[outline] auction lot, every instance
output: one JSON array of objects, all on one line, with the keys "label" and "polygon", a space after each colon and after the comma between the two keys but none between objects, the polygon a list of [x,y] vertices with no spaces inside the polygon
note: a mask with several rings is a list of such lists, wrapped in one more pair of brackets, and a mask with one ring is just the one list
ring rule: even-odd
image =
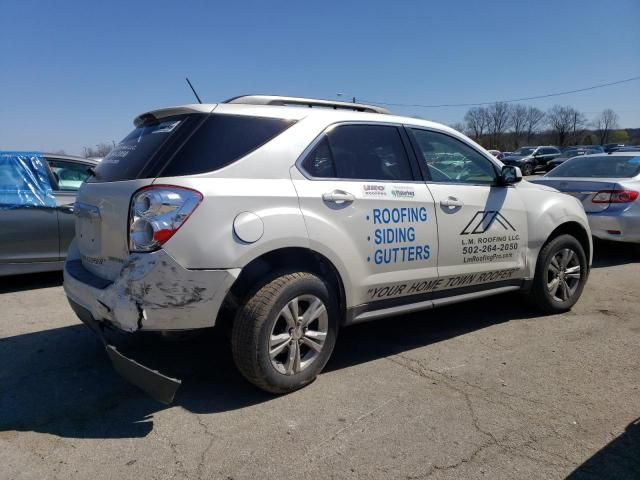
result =
[{"label": "auction lot", "polygon": [[235,370],[225,338],[214,333],[178,342],[160,341],[151,335],[126,344],[126,349],[148,364],[185,379],[173,406],[166,407],[152,400],[117,376],[93,335],[78,322],[65,301],[59,273],[0,279],[0,479],[88,478],[167,478],[404,478],[640,478],[640,269],[640,248],[597,243],[591,278],[578,305],[568,314],[539,317],[515,295],[499,296],[451,307],[344,328],[329,366],[313,385],[292,394],[276,398],[252,388]]}]

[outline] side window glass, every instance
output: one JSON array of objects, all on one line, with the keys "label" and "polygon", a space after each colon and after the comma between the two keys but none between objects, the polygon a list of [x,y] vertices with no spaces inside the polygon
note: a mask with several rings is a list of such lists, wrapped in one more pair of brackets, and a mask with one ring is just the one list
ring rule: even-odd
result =
[{"label": "side window glass", "polygon": [[336,176],[332,157],[327,138],[325,136],[323,139],[305,159],[302,164],[307,173],[314,177],[323,178],[335,178]]},{"label": "side window glass", "polygon": [[345,125],[334,128],[328,135],[329,144],[334,163],[336,178],[347,179],[379,180],[386,181],[411,181],[413,177],[408,157],[398,129],[392,126],[372,125]]},{"label": "side window glass", "polygon": [[0,152],[0,211],[5,209],[28,208],[32,207],[41,208],[49,208],[57,206],[53,193],[44,158],[39,153],[25,152]]},{"label": "side window glass", "polygon": [[419,160],[433,182],[446,183],[492,184],[496,182],[496,171],[492,163],[480,153],[462,142],[448,135],[420,129],[411,129],[419,150]]},{"label": "side window glass", "polygon": [[51,170],[57,183],[57,190],[62,191],[77,191],[82,183],[89,177],[88,166],[83,164],[58,160],[48,159],[48,162]]}]

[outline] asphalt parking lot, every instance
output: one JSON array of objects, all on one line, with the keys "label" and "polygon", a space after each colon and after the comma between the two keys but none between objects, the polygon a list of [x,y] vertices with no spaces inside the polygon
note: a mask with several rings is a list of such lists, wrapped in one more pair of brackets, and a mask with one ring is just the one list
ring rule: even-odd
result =
[{"label": "asphalt parking lot", "polygon": [[0,479],[83,478],[99,479],[266,478],[507,478],[640,478],[640,248],[597,243],[593,271],[580,303],[568,314],[540,317],[513,294],[343,329],[328,369],[311,386],[287,396],[273,397],[254,389],[235,372],[225,338],[214,333],[179,342],[160,341],[151,335],[125,345],[149,363],[185,379],[173,406],[159,405],[117,376],[92,334],[75,319],[64,298],[60,274],[35,275],[0,280]]}]

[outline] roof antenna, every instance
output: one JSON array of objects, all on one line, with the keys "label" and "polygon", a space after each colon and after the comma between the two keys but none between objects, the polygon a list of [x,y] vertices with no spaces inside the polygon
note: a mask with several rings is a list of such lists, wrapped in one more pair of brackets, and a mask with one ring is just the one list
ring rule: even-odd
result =
[{"label": "roof antenna", "polygon": [[196,98],[198,102],[198,103],[202,104],[202,102],[200,98],[195,90],[188,77],[185,77],[186,80],[188,84]]}]

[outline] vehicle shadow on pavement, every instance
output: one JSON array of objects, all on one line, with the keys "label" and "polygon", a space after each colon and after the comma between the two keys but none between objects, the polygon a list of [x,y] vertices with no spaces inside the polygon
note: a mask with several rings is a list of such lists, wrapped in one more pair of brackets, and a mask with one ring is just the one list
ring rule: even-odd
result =
[{"label": "vehicle shadow on pavement", "polygon": [[505,322],[536,317],[541,314],[524,302],[522,296],[515,294],[503,294],[463,303],[401,316],[387,318],[352,326],[341,331],[333,355],[324,371],[335,370],[409,351]]},{"label": "vehicle shadow on pavement", "polygon": [[[83,324],[0,339],[0,431],[33,431],[71,438],[136,438],[146,436],[153,428],[153,415],[169,407],[159,404],[120,377],[113,369],[104,351],[94,336]],[[160,341],[156,335],[142,335],[132,339],[110,334],[120,349],[145,365],[184,380],[173,405],[197,414],[203,414],[237,410],[277,398],[253,387],[240,376],[233,363],[228,339],[220,333],[209,332],[198,337],[182,341]],[[518,296],[501,295],[460,305],[354,326],[343,330],[327,370],[338,370],[438,342],[510,320],[526,318],[532,315]]]},{"label": "vehicle shadow on pavement", "polygon": [[601,268],[640,262],[640,245],[628,243],[599,241],[594,241],[593,268]]},{"label": "vehicle shadow on pavement", "polygon": [[0,294],[31,290],[61,286],[63,282],[63,273],[59,271],[57,272],[52,272],[28,274],[4,277],[0,277]]},{"label": "vehicle shadow on pavement", "polygon": [[572,472],[566,479],[570,480],[597,479],[614,479],[619,480],[640,478],[640,417],[626,427],[625,432],[600,450]]}]

